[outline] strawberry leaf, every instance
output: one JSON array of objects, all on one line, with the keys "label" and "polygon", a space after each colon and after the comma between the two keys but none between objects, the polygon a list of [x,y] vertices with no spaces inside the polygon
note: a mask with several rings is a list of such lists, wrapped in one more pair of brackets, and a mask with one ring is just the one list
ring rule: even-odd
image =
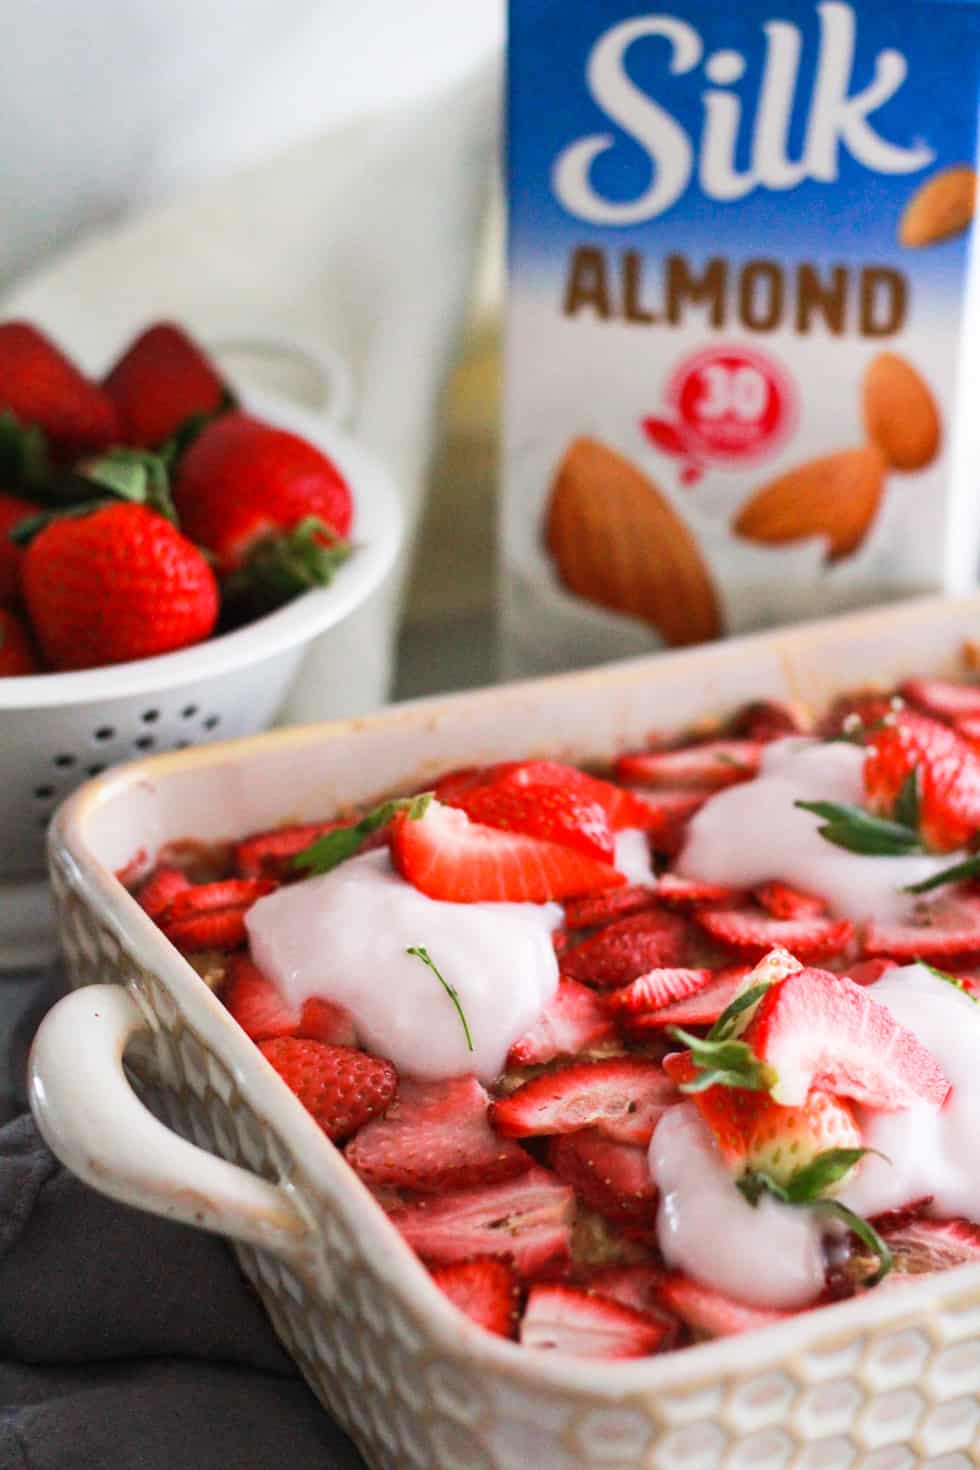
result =
[{"label": "strawberry leaf", "polygon": [[22,424],[10,409],[5,409],[0,414],[0,477],[5,486],[15,486],[36,492],[47,487],[52,473],[47,441],[42,430],[36,425]]},{"label": "strawberry leaf", "polygon": [[692,1093],[700,1092],[715,1085],[754,1091],[769,1091],[778,1079],[775,1072],[758,1058],[747,1044],[736,1040],[715,1040],[698,1037],[678,1027],[670,1027],[669,1034],[689,1049],[692,1060],[699,1069],[699,1074],[693,1081],[681,1085],[681,1091]]},{"label": "strawberry leaf", "polygon": [[974,1003],[980,1003],[977,996],[972,993],[963,980],[956,976],[940,969],[920,959],[918,963],[938,979],[958,989]]},{"label": "strawberry leaf", "polygon": [[292,859],[293,865],[300,869],[309,869],[313,876],[323,875],[356,854],[367,837],[393,819],[398,813],[403,812],[413,821],[423,817],[434,795],[431,791],[413,797],[394,799],[380,804],[356,823],[324,834]]},{"label": "strawberry leaf", "polygon": [[849,851],[865,855],[896,856],[923,851],[918,831],[901,823],[876,816],[860,807],[823,801],[796,801],[794,805],[823,819],[819,832],[826,840]]},{"label": "strawberry leaf", "polygon": [[866,1246],[877,1259],[879,1267],[862,1283],[868,1287],[876,1285],[892,1270],[894,1263],[890,1248],[870,1222],[837,1200],[828,1199],[816,1202],[815,1207],[823,1213],[838,1219]]},{"label": "strawberry leaf", "polygon": [[840,1220],[872,1253],[878,1261],[877,1269],[864,1284],[868,1286],[877,1284],[892,1269],[893,1261],[889,1248],[869,1222],[838,1200],[825,1197],[827,1191],[842,1179],[866,1153],[875,1151],[862,1148],[826,1150],[792,1175],[784,1186],[763,1171],[749,1171],[736,1182],[739,1190],[752,1206],[756,1206],[764,1195],[769,1194],[785,1205],[810,1208]]},{"label": "strawberry leaf", "polygon": [[253,614],[271,611],[310,589],[329,585],[341,565],[351,556],[354,548],[337,534],[329,524],[316,516],[307,516],[287,532],[276,532],[259,539],[249,552],[244,565],[225,581],[225,595],[235,600],[248,602]]},{"label": "strawberry leaf", "polygon": [[471,1052],[475,1050],[467,1020],[461,1004],[457,990],[445,979],[429,955],[427,949],[423,946],[413,946],[406,949],[406,954],[417,958],[431,970],[450,998],[460,1018],[467,1044],[467,1049]]},{"label": "strawberry leaf", "polygon": [[917,832],[919,827],[920,811],[919,768],[913,768],[903,782],[895,802],[893,813],[894,820],[901,825]]},{"label": "strawberry leaf", "polygon": [[914,884],[904,886],[903,891],[918,894],[930,891],[946,884],[980,876],[980,855],[975,855]]},{"label": "strawberry leaf", "polygon": [[77,467],[76,474],[85,482],[111,494],[118,499],[144,505],[158,512],[176,525],[177,518],[170,495],[168,470],[161,456],[145,451],[119,447],[96,459],[85,462]]},{"label": "strawberry leaf", "polygon": [[720,1015],[707,1034],[707,1041],[722,1041],[730,1037],[734,1024],[738,1017],[758,1003],[771,986],[772,981],[760,983],[739,994]]}]

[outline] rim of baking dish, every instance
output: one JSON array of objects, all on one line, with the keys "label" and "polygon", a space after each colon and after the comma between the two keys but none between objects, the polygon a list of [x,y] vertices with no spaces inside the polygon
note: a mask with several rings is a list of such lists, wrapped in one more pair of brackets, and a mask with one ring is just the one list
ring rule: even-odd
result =
[{"label": "rim of baking dish", "polygon": [[[51,826],[50,844],[70,857],[75,880],[95,904],[102,919],[171,993],[192,1031],[219,1054],[252,1106],[283,1139],[314,1187],[337,1196],[347,1224],[371,1256],[375,1272],[443,1352],[506,1376],[524,1391],[574,1392],[616,1403],[675,1388],[690,1390],[764,1369],[778,1371],[802,1354],[844,1352],[875,1326],[924,1329],[926,1313],[975,1307],[980,1321],[980,1262],[894,1283],[864,1296],[818,1306],[770,1326],[645,1358],[614,1362],[539,1353],[481,1330],[453,1306],[360,1179],[211,990],[113,874],[91,852],[84,837],[88,815],[135,783],[164,780],[176,771],[204,763],[226,766],[236,753],[354,736],[363,729],[438,721],[460,707],[527,697],[529,691],[573,683],[598,688],[667,672],[679,662],[710,663],[762,644],[789,650],[800,641],[860,626],[866,630],[940,610],[980,613],[980,596],[950,600],[927,598],[685,650],[493,688],[409,702],[371,716],[272,731],[204,747],[152,756],[111,770],[85,784],[62,805]],[[854,1366],[840,1364],[829,1377],[845,1376]]]}]

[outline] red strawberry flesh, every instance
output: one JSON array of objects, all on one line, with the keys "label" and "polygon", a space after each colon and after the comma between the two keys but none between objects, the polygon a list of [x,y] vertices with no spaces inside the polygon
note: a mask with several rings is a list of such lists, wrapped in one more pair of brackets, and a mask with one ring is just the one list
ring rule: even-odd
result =
[{"label": "red strawberry flesh", "polygon": [[602,1009],[593,991],[570,978],[561,977],[554,997],[531,1028],[513,1044],[508,1055],[508,1063],[515,1066],[544,1064],[560,1056],[577,1054],[604,1042],[615,1034],[615,1025]]},{"label": "red strawberry flesh", "polygon": [[746,909],[709,909],[696,912],[694,918],[704,931],[718,942],[757,960],[774,948],[785,948],[804,962],[826,959],[841,953],[853,939],[854,926],[850,921],[818,916],[780,920],[760,911]]},{"label": "red strawberry flesh", "polygon": [[339,1143],[389,1106],[398,1084],[397,1074],[391,1063],[358,1050],[294,1037],[279,1037],[258,1044],[262,1053],[331,1140]]},{"label": "red strawberry flesh", "polygon": [[527,1137],[574,1132],[590,1126],[617,1140],[641,1145],[648,1142],[664,1109],[679,1100],[675,1088],[656,1063],[642,1058],[622,1056],[596,1061],[575,1062],[532,1079],[492,1105],[492,1123],[497,1132],[507,1137]]},{"label": "red strawberry flesh", "polygon": [[520,1289],[517,1276],[508,1262],[487,1257],[435,1266],[431,1273],[433,1281],[457,1308],[483,1329],[501,1337],[512,1338],[516,1335],[519,1312]]},{"label": "red strawberry flesh", "polygon": [[513,901],[543,902],[625,885],[625,878],[616,869],[556,843],[471,822],[464,813],[433,801],[423,817],[414,820],[401,813],[392,826],[392,857],[398,872],[427,896],[452,902]]},{"label": "red strawberry flesh", "polygon": [[570,1226],[575,1204],[573,1191],[545,1169],[534,1167],[515,1179],[503,1183],[422,1199],[396,1207],[388,1216],[412,1248],[427,1262],[439,1264],[488,1255],[510,1257],[521,1275],[534,1275],[546,1266],[569,1260]]},{"label": "red strawberry flesh", "polygon": [[563,952],[560,962],[563,974],[602,988],[620,987],[652,969],[685,965],[689,946],[689,929],[686,920],[679,915],[661,909],[648,911],[611,923],[593,935]]},{"label": "red strawberry flesh", "polygon": [[812,1087],[846,1096],[872,1108],[890,1111],[905,1109],[922,1100],[940,1107],[951,1087],[935,1056],[866,989],[841,976],[807,967],[772,986],[763,997],[742,1039],[777,1073],[778,1081],[772,1090],[774,1098],[785,1106],[801,1106]]},{"label": "red strawberry flesh", "polygon": [[572,1356],[615,1360],[647,1356],[657,1352],[670,1334],[670,1326],[662,1317],[649,1315],[609,1298],[599,1296],[587,1290],[559,1283],[549,1284],[532,1285],[520,1329],[520,1340],[524,1346],[537,1351],[553,1351]]},{"label": "red strawberry flesh", "polygon": [[422,1193],[442,1193],[511,1179],[531,1168],[532,1159],[520,1146],[496,1135],[488,1119],[489,1096],[474,1076],[465,1076],[437,1082],[422,1082],[402,1078],[396,1098],[385,1114],[361,1129],[345,1150],[348,1161],[371,1186],[408,1189]]}]

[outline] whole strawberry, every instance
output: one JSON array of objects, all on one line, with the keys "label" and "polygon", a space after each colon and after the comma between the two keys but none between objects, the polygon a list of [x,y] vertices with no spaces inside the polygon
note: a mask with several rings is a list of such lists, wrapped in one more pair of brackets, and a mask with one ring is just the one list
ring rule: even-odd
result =
[{"label": "whole strawberry", "polygon": [[10,531],[23,520],[38,513],[39,507],[27,500],[0,492],[0,606],[8,606],[20,600],[20,570],[23,558],[23,549],[10,538]]},{"label": "whole strawberry", "polygon": [[281,582],[284,596],[328,580],[338,557],[337,539],[348,536],[352,515],[351,493],[342,475],[321,451],[298,436],[236,411],[222,416],[206,426],[179,461],[172,493],[185,534],[214,555],[220,576],[252,571],[257,578]]},{"label": "whole strawberry", "polygon": [[167,519],[143,506],[121,503],[80,515],[70,515],[54,520],[34,537],[26,552],[22,573],[23,592],[32,624],[47,661],[57,670],[84,669],[155,656],[198,642],[213,631],[220,605],[216,580],[205,558]]},{"label": "whole strawberry", "polygon": [[20,619],[8,609],[0,608],[0,677],[20,676],[40,672],[40,666],[28,630]]},{"label": "whole strawberry", "polygon": [[123,441],[132,447],[159,448],[193,417],[215,415],[230,399],[225,385],[209,358],[184,330],[172,323],[162,322],[150,326],[133,341],[102,382],[105,393],[116,407]]},{"label": "whole strawberry", "polygon": [[0,412],[11,414],[22,428],[35,426],[42,431],[54,459],[66,464],[81,455],[99,451],[116,440],[118,427],[115,407],[100,387],[89,381],[49,338],[27,322],[0,322]]}]

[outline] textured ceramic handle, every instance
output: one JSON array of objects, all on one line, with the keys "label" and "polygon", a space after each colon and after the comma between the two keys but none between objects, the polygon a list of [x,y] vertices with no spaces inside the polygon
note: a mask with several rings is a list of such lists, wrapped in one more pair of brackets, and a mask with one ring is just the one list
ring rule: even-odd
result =
[{"label": "textured ceramic handle", "polygon": [[116,985],[96,985],[81,988],[60,1000],[41,1023],[31,1052],[29,1075],[30,1104],[42,1135],[60,1160],[94,1189],[138,1208],[233,1237],[292,1259],[303,1253],[308,1231],[286,1190],[183,1140],[150,1113],[133,1091],[122,1063],[127,1044],[149,1025],[129,992]]},{"label": "textured ceramic handle", "polygon": [[345,359],[336,351],[321,343],[293,337],[273,337],[259,329],[221,338],[209,344],[212,351],[217,357],[242,353],[258,357],[292,359],[311,369],[318,381],[320,401],[315,410],[325,422],[341,427],[349,421],[353,408],[353,384],[350,370]]}]

